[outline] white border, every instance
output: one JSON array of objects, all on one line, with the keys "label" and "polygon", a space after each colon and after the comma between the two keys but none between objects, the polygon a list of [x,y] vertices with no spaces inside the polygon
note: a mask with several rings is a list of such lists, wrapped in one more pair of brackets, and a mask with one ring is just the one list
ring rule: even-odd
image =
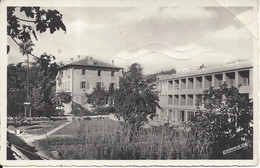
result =
[{"label": "white border", "polygon": [[250,166],[257,165],[259,156],[258,143],[259,134],[258,136],[259,106],[259,68],[258,45],[258,38],[254,37],[254,59],[253,63],[254,69],[253,89],[254,95],[254,160],[41,160],[43,161],[24,160],[14,161],[6,160],[6,111],[7,97],[6,93],[7,65],[8,62],[6,54],[6,46],[7,40],[6,31],[6,6],[32,6],[34,5],[46,7],[73,7],[83,6],[94,7],[98,6],[111,7],[119,7],[142,6],[150,7],[155,6],[207,6],[219,6],[223,7],[234,6],[254,6],[255,20],[258,21],[257,12],[258,11],[257,0],[180,0],[128,0],[53,0],[3,0],[0,4],[0,14],[1,18],[0,23],[1,27],[0,35],[1,39],[0,48],[0,76],[1,80],[0,95],[1,99],[0,103],[1,111],[1,154],[0,152],[1,165],[26,166],[83,166],[132,166],[181,166],[216,166],[245,165]]}]

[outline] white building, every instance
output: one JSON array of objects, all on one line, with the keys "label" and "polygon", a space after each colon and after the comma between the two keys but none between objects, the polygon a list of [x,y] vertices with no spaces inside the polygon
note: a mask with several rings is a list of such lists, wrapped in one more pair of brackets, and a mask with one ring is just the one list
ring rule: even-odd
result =
[{"label": "white building", "polygon": [[[90,94],[96,86],[100,85],[99,86],[107,88],[111,87],[118,88],[119,79],[120,67],[110,64],[94,60],[92,57],[85,57],[85,58],[74,62],[71,58],[71,62],[67,64],[60,67],[56,80],[56,92],[67,92],[71,94],[73,101],[82,105],[86,105],[86,93]],[[71,110],[71,105],[65,105],[65,113],[69,113]]]},{"label": "white building", "polygon": [[232,86],[236,87],[241,86],[238,91],[245,96],[249,97],[251,100],[253,97],[253,67],[251,62],[239,62],[237,63],[222,66],[190,71],[179,73],[172,75],[161,75],[157,77],[157,88],[159,92],[159,103],[162,109],[157,109],[158,119],[163,123],[168,122],[174,124],[178,124],[183,122],[187,122],[191,117],[195,115],[196,107],[196,101],[202,94],[204,90],[213,87],[218,88],[224,81],[228,86]]}]

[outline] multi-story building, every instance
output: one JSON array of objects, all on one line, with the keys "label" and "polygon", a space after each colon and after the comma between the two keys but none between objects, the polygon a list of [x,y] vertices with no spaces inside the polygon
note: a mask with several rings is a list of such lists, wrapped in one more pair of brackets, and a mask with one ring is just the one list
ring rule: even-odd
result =
[{"label": "multi-story building", "polygon": [[253,68],[252,63],[248,62],[240,62],[212,68],[204,68],[197,70],[183,72],[171,75],[163,75],[157,76],[157,88],[159,92],[159,103],[162,109],[157,109],[158,118],[162,123],[167,122],[174,124],[178,124],[183,122],[187,122],[190,118],[194,116],[197,109],[195,104],[197,100],[202,94],[205,89],[209,89],[211,87],[218,87],[225,82],[228,86],[232,86],[236,87],[241,86],[238,91],[242,94],[249,97],[249,98],[253,98]]},{"label": "multi-story building", "polygon": [[[116,88],[120,86],[118,85],[119,81],[119,73],[121,68],[112,64],[102,62],[95,60],[91,57],[85,57],[84,59],[80,59],[80,55],[77,61],[73,61],[71,58],[71,62],[60,67],[57,77],[56,88],[56,92],[67,92],[71,94],[73,101],[82,105],[86,105],[86,93],[90,94],[95,87],[99,86],[107,88],[112,87]],[[65,106],[65,111],[70,111],[70,105]]]}]

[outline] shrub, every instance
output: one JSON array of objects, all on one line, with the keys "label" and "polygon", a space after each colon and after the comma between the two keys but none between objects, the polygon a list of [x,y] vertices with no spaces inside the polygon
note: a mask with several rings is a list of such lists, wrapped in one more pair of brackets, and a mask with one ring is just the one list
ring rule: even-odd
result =
[{"label": "shrub", "polygon": [[96,115],[107,115],[111,113],[114,113],[115,111],[114,107],[109,106],[107,107],[103,107],[97,106],[99,107],[94,108],[92,112]]}]

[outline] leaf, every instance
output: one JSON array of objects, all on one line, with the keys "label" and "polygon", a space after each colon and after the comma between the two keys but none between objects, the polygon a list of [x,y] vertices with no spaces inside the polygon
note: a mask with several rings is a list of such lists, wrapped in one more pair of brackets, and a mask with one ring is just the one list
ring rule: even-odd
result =
[{"label": "leaf", "polygon": [[34,30],[32,30],[32,32],[36,40],[38,41],[36,34]]},{"label": "leaf", "polygon": [[63,31],[65,31],[66,34],[66,28],[64,24],[62,23],[61,22],[61,26],[60,26]]}]

